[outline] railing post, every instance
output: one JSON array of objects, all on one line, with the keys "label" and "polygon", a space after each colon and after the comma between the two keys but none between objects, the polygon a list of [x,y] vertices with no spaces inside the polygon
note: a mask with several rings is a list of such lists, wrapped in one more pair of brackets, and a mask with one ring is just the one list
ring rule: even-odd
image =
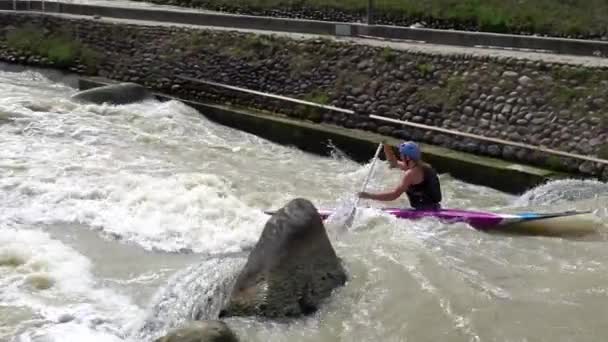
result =
[{"label": "railing post", "polygon": [[17,0],[13,0],[13,10],[16,11],[17,9]]},{"label": "railing post", "polygon": [[367,24],[369,25],[373,25],[374,23],[374,0],[368,0],[367,11]]}]

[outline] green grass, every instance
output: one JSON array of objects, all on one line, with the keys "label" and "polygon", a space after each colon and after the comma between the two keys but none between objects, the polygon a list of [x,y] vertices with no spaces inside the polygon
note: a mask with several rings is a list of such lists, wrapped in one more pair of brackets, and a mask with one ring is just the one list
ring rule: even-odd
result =
[{"label": "green grass", "polygon": [[545,165],[547,165],[550,169],[559,171],[564,170],[564,165],[562,160],[563,159],[559,157],[554,155],[549,155],[545,160]]},{"label": "green grass", "polygon": [[384,47],[381,53],[381,59],[387,63],[392,63],[396,61],[398,54],[397,56],[396,52],[388,47]]},{"label": "green grass", "polygon": [[[596,32],[606,32],[608,27],[608,1],[604,0],[375,0],[376,12],[380,14],[387,13],[392,14],[396,17],[407,16],[405,17],[456,21],[477,24],[481,30],[496,32],[517,32],[521,31],[567,35],[588,34]],[[319,9],[321,11],[331,8],[353,13],[365,12],[368,0],[241,0],[237,1],[231,0],[174,0],[182,6],[233,9],[240,7],[247,7],[258,10],[264,10],[280,8],[295,8],[305,6]],[[171,0],[147,0],[158,3],[167,3]]]},{"label": "green grass", "polygon": [[90,71],[94,70],[99,61],[100,55],[98,52],[83,45],[79,42],[67,31],[61,30],[48,36],[43,35],[43,29],[28,24],[20,28],[8,32],[5,39],[8,46],[20,52],[45,57],[56,65],[62,67],[72,66],[80,62],[87,66]]},{"label": "green grass", "polygon": [[420,74],[420,76],[425,77],[429,76],[433,71],[433,67],[431,64],[423,63],[419,63],[416,67],[418,71]]},{"label": "green grass", "polygon": [[584,96],[584,92],[577,90],[572,87],[565,86],[561,85],[555,86],[555,94],[554,99],[556,103],[562,106],[570,106],[578,99]]},{"label": "green grass", "polygon": [[578,81],[582,83],[585,83],[596,77],[596,73],[592,69],[588,68],[578,67],[563,67],[558,69],[554,73],[554,77],[561,79],[570,79]]},{"label": "green grass", "polygon": [[323,105],[327,105],[330,101],[329,97],[326,92],[325,92],[321,90],[315,90],[304,97],[304,100],[315,103]]}]

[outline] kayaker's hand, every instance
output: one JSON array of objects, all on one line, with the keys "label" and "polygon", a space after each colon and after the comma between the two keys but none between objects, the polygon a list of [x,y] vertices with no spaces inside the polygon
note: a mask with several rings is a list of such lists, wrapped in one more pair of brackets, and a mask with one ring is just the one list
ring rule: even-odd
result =
[{"label": "kayaker's hand", "polygon": [[358,197],[364,199],[369,198],[369,194],[366,192],[359,192],[358,195]]}]

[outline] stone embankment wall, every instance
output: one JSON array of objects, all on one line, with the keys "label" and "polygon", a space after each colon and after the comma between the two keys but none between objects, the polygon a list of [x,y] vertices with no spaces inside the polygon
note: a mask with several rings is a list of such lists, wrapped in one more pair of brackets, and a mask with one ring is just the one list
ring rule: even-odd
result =
[{"label": "stone embankment wall", "polygon": [[[412,139],[464,151],[608,179],[608,168],[601,164],[553,156],[541,153],[390,124],[368,118],[372,114],[525,143],[608,159],[608,117],[605,100],[608,93],[608,70],[501,58],[456,56],[438,56],[321,40],[298,40],[233,32],[161,27],[110,24],[91,20],[78,20],[32,14],[0,13],[0,61],[65,68],[87,75],[98,75],[117,80],[138,82],[154,90],[187,99],[251,107],[315,121],[374,131],[405,139]],[[356,115],[314,110],[303,106],[291,106],[269,99],[227,91],[184,80],[182,76],[214,81],[250,89],[294,97],[354,110]],[[44,38],[33,36],[32,32],[43,32]],[[50,49],[48,41],[57,44]]]}]

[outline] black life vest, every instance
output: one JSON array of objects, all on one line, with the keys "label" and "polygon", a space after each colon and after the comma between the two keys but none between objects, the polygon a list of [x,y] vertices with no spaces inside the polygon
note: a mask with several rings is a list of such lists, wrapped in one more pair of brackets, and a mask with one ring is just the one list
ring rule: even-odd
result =
[{"label": "black life vest", "polygon": [[442,196],[440,184],[438,177],[435,171],[432,167],[424,164],[420,166],[423,170],[424,178],[422,182],[418,184],[412,185],[409,188],[406,192],[411,206],[416,209],[439,209],[440,207],[439,203],[442,201]]}]

